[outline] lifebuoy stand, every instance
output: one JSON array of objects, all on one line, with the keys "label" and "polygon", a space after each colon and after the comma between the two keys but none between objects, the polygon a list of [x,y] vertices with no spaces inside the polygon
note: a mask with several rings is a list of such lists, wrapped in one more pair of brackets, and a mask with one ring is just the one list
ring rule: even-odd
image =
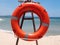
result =
[{"label": "lifebuoy stand", "polygon": [[[30,18],[24,18],[25,16],[25,12],[24,14],[21,21],[21,26],[20,27],[22,28],[24,20],[32,20],[34,31],[35,33],[36,30],[34,18],[32,11],[31,13],[32,17]],[[19,39],[17,36],[16,45],[18,45]],[[38,45],[38,41],[36,39],[36,45]]]},{"label": "lifebuoy stand", "polygon": [[[38,39],[42,38],[47,31],[48,27],[49,27],[49,23],[50,23],[48,14],[46,10],[40,5],[39,4],[41,3],[37,2],[33,2],[32,0],[25,0],[27,1],[22,0],[21,2],[25,2],[24,3],[17,7],[15,11],[13,12],[11,20],[11,24],[13,31],[18,37],[17,38],[16,45],[18,45],[19,39],[20,38],[27,41],[36,41],[36,45],[38,45],[38,43],[37,39]],[[22,28],[24,20],[32,20],[33,23],[34,33],[30,33],[28,34],[23,31]],[[35,23],[33,13],[36,13],[39,17],[40,20],[41,18],[41,25],[39,27],[38,31],[36,31]],[[32,16],[33,17],[28,17],[30,18],[26,17],[25,16],[26,12],[30,12]],[[21,17],[22,15],[22,19],[20,25],[19,27],[19,21]],[[19,0],[19,2],[20,2],[20,1]]]},{"label": "lifebuoy stand", "polygon": [[[20,27],[22,28],[24,20],[32,20],[34,31],[35,33],[36,29],[35,25],[34,16],[32,12],[31,11],[32,18],[24,18],[25,16],[25,12],[24,14],[21,21],[21,26]],[[27,1],[23,0],[18,0],[18,2],[31,2],[31,0],[25,0]],[[17,36],[16,45],[18,45],[19,40],[19,36],[18,38]],[[36,45],[38,45],[38,40],[36,40]],[[38,3],[38,2],[37,1],[37,3]]]}]

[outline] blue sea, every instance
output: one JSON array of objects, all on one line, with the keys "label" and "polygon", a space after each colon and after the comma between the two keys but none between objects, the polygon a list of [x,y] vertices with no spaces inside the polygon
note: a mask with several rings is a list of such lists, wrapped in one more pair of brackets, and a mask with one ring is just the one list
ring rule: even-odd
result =
[{"label": "blue sea", "polygon": [[[55,35],[60,35],[60,17],[51,17],[50,19],[50,23],[49,28],[46,34],[46,36]],[[12,31],[11,24],[11,17],[7,16],[9,17],[5,16],[1,16],[3,17],[0,16],[0,28],[2,30],[8,31]],[[22,29],[27,33],[29,33],[34,32],[33,27],[32,20],[27,21],[29,20],[25,20],[23,24],[23,25]],[[39,28],[40,20],[37,18],[33,19],[35,20],[36,29],[38,29]]]}]

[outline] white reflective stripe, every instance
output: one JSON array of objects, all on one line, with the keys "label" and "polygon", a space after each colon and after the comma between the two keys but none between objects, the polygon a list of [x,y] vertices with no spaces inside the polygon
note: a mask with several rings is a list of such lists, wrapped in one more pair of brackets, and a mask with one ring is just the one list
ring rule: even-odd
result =
[{"label": "white reflective stripe", "polygon": [[32,39],[22,38],[20,39],[27,40],[38,40],[36,39]]},{"label": "white reflective stripe", "polygon": [[27,41],[29,39],[27,38],[22,38],[22,39]]},{"label": "white reflective stripe", "polygon": [[26,33],[25,38],[22,39],[27,40],[28,40],[28,33],[27,35]]},{"label": "white reflective stripe", "polygon": [[20,38],[27,41],[28,40],[38,40],[36,39],[32,39],[28,38],[28,34],[26,34],[24,38]]},{"label": "white reflective stripe", "polygon": [[47,26],[48,28],[49,24],[45,23],[42,23],[43,26]]},{"label": "white reflective stripe", "polygon": [[18,20],[18,17],[12,16],[11,19]]}]

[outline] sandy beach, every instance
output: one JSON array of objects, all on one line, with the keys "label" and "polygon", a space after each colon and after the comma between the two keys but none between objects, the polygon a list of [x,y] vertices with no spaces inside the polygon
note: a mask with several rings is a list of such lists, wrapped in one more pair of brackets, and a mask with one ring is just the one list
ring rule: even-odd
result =
[{"label": "sandy beach", "polygon": [[[16,38],[13,33],[11,33],[4,31],[0,30],[0,45],[15,45],[16,39]],[[38,40],[38,44],[41,45],[60,45],[60,35],[55,35],[57,36],[45,36],[42,38]],[[26,44],[31,45],[35,45],[35,41],[30,41],[32,42],[21,40],[20,38],[19,43],[19,45],[28,45]]]}]

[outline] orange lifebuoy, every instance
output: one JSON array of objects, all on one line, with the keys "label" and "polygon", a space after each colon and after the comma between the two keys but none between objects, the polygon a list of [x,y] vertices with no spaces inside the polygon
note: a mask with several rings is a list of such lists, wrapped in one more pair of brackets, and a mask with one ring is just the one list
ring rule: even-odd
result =
[{"label": "orange lifebuoy", "polygon": [[[28,2],[30,3],[26,2],[28,3],[24,3],[17,7],[13,13],[12,16],[11,22],[12,28],[15,34],[19,37],[25,40],[30,40],[31,41],[41,38],[46,32],[49,26],[49,17],[46,10],[40,5],[36,3]],[[42,22],[38,30],[39,31],[37,31],[33,33],[27,34],[21,29],[19,25],[19,21],[23,13],[24,14],[26,12],[27,12],[30,11],[36,13],[38,15],[39,19],[41,19]]]}]

